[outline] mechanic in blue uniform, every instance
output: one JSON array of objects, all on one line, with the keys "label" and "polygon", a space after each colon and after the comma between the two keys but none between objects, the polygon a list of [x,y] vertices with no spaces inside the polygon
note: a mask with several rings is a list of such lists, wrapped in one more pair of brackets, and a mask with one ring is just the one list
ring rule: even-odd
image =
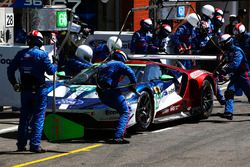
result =
[{"label": "mechanic in blue uniform", "polygon": [[135,90],[136,79],[134,71],[128,66],[124,64],[127,60],[127,56],[124,52],[120,50],[116,50],[112,55],[112,60],[102,65],[99,70],[97,80],[97,89],[96,89],[99,97],[102,102],[108,106],[115,109],[119,112],[120,116],[117,127],[116,128],[114,138],[111,143],[118,144],[126,144],[130,142],[126,140],[125,141],[124,137],[129,119],[130,114],[130,110],[126,101],[125,97],[121,93],[119,89],[118,88],[118,84],[120,80],[123,76],[128,76],[131,86],[129,87],[131,90]]},{"label": "mechanic in blue uniform", "polygon": [[233,30],[235,26],[238,22],[237,17],[237,16],[233,14],[229,16],[229,24],[225,26],[225,28],[224,33],[232,35],[234,35],[233,32]]},{"label": "mechanic in blue uniform", "polygon": [[234,101],[235,89],[237,88],[241,88],[247,97],[249,102],[250,102],[250,71],[246,56],[242,50],[242,49],[238,47],[233,44],[233,38],[228,34],[223,34],[221,37],[220,42],[221,48],[225,51],[224,53],[225,59],[225,63],[222,67],[217,70],[217,73],[223,75],[230,74],[230,81],[227,88],[225,92],[225,97],[226,101],[224,114],[223,117],[227,119],[232,120],[233,119],[234,105]]},{"label": "mechanic in blue uniform", "polygon": [[66,63],[65,66],[65,74],[68,76],[74,76],[81,72],[84,69],[88,68],[92,66],[92,63],[91,63],[93,55],[93,51],[92,48],[87,45],[80,45],[76,50],[75,54],[74,56],[69,58]]},{"label": "mechanic in blue uniform", "polygon": [[116,50],[121,50],[122,46],[122,42],[121,39],[115,36],[110,36],[112,37],[109,37],[106,43],[102,43],[97,45],[93,50],[93,57],[92,62],[95,63],[99,63],[105,61],[109,61],[110,59],[110,54]]},{"label": "mechanic in blue uniform", "polygon": [[196,54],[200,54],[201,50],[205,47],[208,42],[210,38],[210,36],[209,38],[207,31],[208,33],[209,26],[207,22],[206,21],[202,21],[198,23],[198,25],[194,30],[192,36],[191,43],[192,53]]},{"label": "mechanic in blue uniform", "polygon": [[[34,30],[29,33],[27,41],[29,48],[19,51],[14,58],[10,64],[7,69],[8,79],[12,85],[15,91],[21,92],[21,105],[19,125],[18,129],[17,146],[17,151],[26,151],[27,140],[30,139],[30,152],[41,153],[47,151],[40,146],[44,122],[45,113],[47,104],[47,89],[45,83],[45,78],[44,74],[45,72],[49,75],[54,75],[57,69],[57,65],[53,65],[50,60],[47,52],[40,49],[43,44],[43,35],[38,31]],[[20,73],[21,83],[16,80],[15,73],[18,69]],[[29,137],[28,127],[31,127],[32,131]]]},{"label": "mechanic in blue uniform", "polygon": [[[205,21],[201,21],[200,23],[199,21],[197,28],[196,26],[194,33],[193,31],[192,46],[192,52],[195,54],[199,54],[203,52],[203,51],[210,39],[207,32],[208,32],[209,26],[207,22]],[[220,104],[223,105],[225,104],[225,99],[221,90],[218,84],[217,85],[217,92],[216,97]],[[197,61],[197,64],[201,66],[201,68],[206,69],[207,68],[207,64],[203,64],[207,62],[201,61]]]},{"label": "mechanic in blue uniform", "polygon": [[[197,25],[200,19],[200,17],[198,14],[192,13],[187,16],[187,22],[179,26],[176,31],[173,35],[172,39],[175,47],[175,50],[176,54],[191,54],[191,42],[192,36],[194,29],[194,27],[197,27]],[[185,67],[187,69],[191,69],[192,67],[192,60],[181,60],[181,62]]]},{"label": "mechanic in blue uniform", "polygon": [[245,27],[242,23],[239,23],[235,25],[235,27],[233,31],[235,37],[234,44],[242,49],[247,57],[249,65],[250,63],[250,33],[248,32],[246,32],[246,28]]},{"label": "mechanic in blue uniform", "polygon": [[100,43],[96,45],[93,49],[93,57],[92,62],[95,63],[99,63],[103,61],[107,58],[110,53],[108,48],[106,44],[107,43]]},{"label": "mechanic in blue uniform", "polygon": [[208,33],[209,35],[213,35],[212,34],[214,27],[212,20],[213,19],[215,10],[213,6],[208,4],[201,7],[203,8],[201,10],[202,14],[202,20],[206,21],[206,23],[207,21],[209,26]]},{"label": "mechanic in blue uniform", "polygon": [[[248,61],[248,64],[250,64],[250,33],[246,32],[246,30],[245,26],[241,23],[237,23],[234,28],[233,30],[234,38],[235,36],[234,40],[234,44],[242,49],[247,57]],[[236,91],[235,95],[237,96],[241,96],[243,95],[243,91],[240,89],[236,89]]]},{"label": "mechanic in blue uniform", "polygon": [[167,54],[168,41],[169,43],[170,39],[169,37],[172,31],[172,29],[170,25],[166,24],[162,24],[153,36],[153,45],[157,47],[158,47],[158,51],[161,52],[166,52]]},{"label": "mechanic in blue uniform", "polygon": [[221,26],[222,27],[224,23],[224,19],[223,16],[217,15],[219,16],[216,16],[213,18],[213,22],[214,28],[212,32],[212,34],[218,36],[219,38],[222,34]]},{"label": "mechanic in blue uniform", "polygon": [[141,54],[156,53],[158,52],[158,48],[153,45],[152,36],[153,38],[152,32],[153,28],[153,24],[151,19],[149,18],[145,18],[147,19],[142,19],[140,22],[140,30],[139,30],[135,32],[134,33],[132,37],[130,51],[133,54]]}]

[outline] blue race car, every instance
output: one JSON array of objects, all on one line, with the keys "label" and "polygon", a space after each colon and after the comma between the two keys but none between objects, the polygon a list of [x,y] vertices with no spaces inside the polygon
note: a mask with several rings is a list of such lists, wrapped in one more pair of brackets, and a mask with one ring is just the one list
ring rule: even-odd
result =
[{"label": "blue race car", "polygon": [[[125,95],[131,111],[128,125],[129,127],[133,126],[140,130],[145,130],[152,124],[162,123],[167,121],[192,116],[199,119],[205,119],[209,117],[213,108],[213,100],[216,89],[216,83],[212,73],[202,70],[187,70],[177,67],[151,61],[129,60],[126,64],[132,68],[136,75],[138,83],[136,87],[137,93],[132,92],[128,89],[129,79],[125,77],[121,80],[118,89]],[[54,91],[51,87],[48,96],[48,112],[52,111],[53,98],[56,106],[56,114],[62,115],[64,117],[82,125],[87,128],[114,128],[119,116],[117,111],[101,103],[96,92],[96,77],[99,65],[95,63],[94,67],[83,70],[80,74],[69,80],[61,82],[57,82]],[[55,98],[52,97],[55,90]]]}]

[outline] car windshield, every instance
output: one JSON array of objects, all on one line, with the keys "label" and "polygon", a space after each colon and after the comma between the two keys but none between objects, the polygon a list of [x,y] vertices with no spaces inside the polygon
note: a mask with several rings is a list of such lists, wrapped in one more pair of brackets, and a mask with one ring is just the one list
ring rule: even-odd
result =
[{"label": "car windshield", "polygon": [[[87,69],[82,70],[80,73],[70,80],[67,81],[66,84],[73,85],[71,84],[78,85],[96,85],[96,78],[98,71],[98,69],[100,65],[96,65],[95,63],[95,65]],[[130,66],[135,73],[137,80],[137,82],[141,82],[141,78],[142,79],[144,74],[144,70],[146,65],[140,64],[128,64],[128,66]],[[120,85],[125,85],[129,83],[129,81],[128,77],[124,77],[119,84]]]}]

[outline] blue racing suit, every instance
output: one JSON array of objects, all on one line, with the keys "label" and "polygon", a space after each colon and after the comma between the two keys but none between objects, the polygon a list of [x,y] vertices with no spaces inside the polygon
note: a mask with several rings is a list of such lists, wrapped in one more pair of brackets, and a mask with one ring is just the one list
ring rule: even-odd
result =
[{"label": "blue racing suit", "polygon": [[241,88],[249,100],[250,98],[250,76],[249,65],[248,65],[246,56],[242,50],[238,47],[233,45],[231,47],[225,51],[225,55],[226,63],[223,67],[222,70],[224,74],[231,74],[229,83],[226,91],[225,92],[225,97],[226,101],[225,108],[225,112],[228,112],[233,113],[234,109],[234,97],[236,88]]},{"label": "blue racing suit", "polygon": [[119,139],[123,138],[124,133],[125,133],[130,114],[129,112],[129,108],[125,98],[117,87],[121,77],[126,76],[129,78],[131,83],[134,84],[136,83],[136,79],[134,71],[129,67],[122,62],[113,60],[103,65],[99,68],[97,83],[98,83],[97,92],[101,101],[108,106],[115,109],[119,112],[120,116],[118,123],[118,125],[116,128],[115,135],[115,139]]},{"label": "blue racing suit", "polygon": [[67,62],[66,61],[65,70],[66,75],[70,76],[74,76],[81,72],[84,69],[88,68],[92,66],[92,63],[89,62],[85,60],[81,59],[76,56],[71,57],[73,58],[69,58]]},{"label": "blue racing suit", "polygon": [[[186,53],[190,51],[192,34],[193,32],[193,26],[187,22],[178,27],[172,38],[173,41],[175,45],[175,53],[180,54],[184,54],[184,53],[188,54],[190,53]],[[182,64],[187,68],[185,69],[191,69],[192,67],[192,60],[181,60]]]},{"label": "blue racing suit", "polygon": [[198,28],[194,29],[192,36],[191,43],[192,52],[195,54],[199,54],[201,50],[205,47],[210,39],[208,35],[206,34],[201,34]]},{"label": "blue racing suit", "polygon": [[146,32],[141,29],[135,32],[134,33],[132,37],[130,51],[132,52],[130,53],[140,54],[157,53],[158,51],[158,47],[154,46],[153,43],[152,39],[152,35],[149,31],[147,32]]},{"label": "blue racing suit", "polygon": [[18,52],[10,64],[7,69],[8,79],[13,86],[17,83],[15,76],[15,71],[18,69],[20,73],[21,81],[21,105],[19,125],[18,129],[17,146],[19,149],[23,149],[27,145],[27,141],[29,138],[28,127],[31,127],[32,131],[30,135],[30,149],[38,149],[40,146],[40,142],[42,134],[44,122],[45,114],[47,103],[47,89],[45,85],[45,78],[44,74],[45,72],[50,75],[52,75],[57,71],[57,66],[55,66],[51,63],[47,52],[42,50],[35,46],[36,47],[24,49]]},{"label": "blue racing suit", "polygon": [[215,28],[215,26],[211,19],[207,16],[204,15],[203,20],[204,18],[204,22],[205,20],[208,24],[208,35],[211,36],[212,36]]},{"label": "blue racing suit", "polygon": [[242,49],[247,57],[249,65],[250,63],[250,33],[248,32],[249,33],[245,33],[241,39],[234,39],[234,44]]},{"label": "blue racing suit", "polygon": [[109,56],[110,52],[107,45],[105,44],[98,44],[93,50],[93,57],[92,61],[93,63],[97,63],[102,62]]},{"label": "blue racing suit", "polygon": [[[236,38],[234,38],[234,44],[239,47],[243,50],[248,60],[248,64],[250,65],[250,33],[244,33],[242,37],[240,39]],[[242,96],[243,94],[242,90],[238,88],[236,88],[236,90],[235,95],[238,96]]]}]

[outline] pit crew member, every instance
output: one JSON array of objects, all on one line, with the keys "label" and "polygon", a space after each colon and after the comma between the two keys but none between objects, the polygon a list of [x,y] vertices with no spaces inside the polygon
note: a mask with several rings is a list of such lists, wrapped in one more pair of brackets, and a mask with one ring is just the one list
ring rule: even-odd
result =
[{"label": "pit crew member", "polygon": [[140,21],[140,30],[139,30],[135,32],[134,33],[132,37],[130,51],[133,55],[133,53],[138,54],[156,53],[158,52],[158,48],[153,45],[152,36],[153,24],[151,19],[149,18],[145,18]]},{"label": "pit crew member", "polygon": [[[44,120],[47,103],[47,89],[45,83],[45,78],[44,73],[51,75],[55,74],[57,69],[57,65],[53,65],[50,60],[47,52],[40,49],[43,44],[43,37],[41,33],[37,30],[33,30],[29,33],[27,42],[29,47],[18,52],[10,64],[7,69],[8,80],[12,85],[15,91],[21,92],[21,106],[19,124],[18,128],[17,145],[17,151],[25,151],[28,139],[30,139],[29,143],[31,152],[40,153],[46,152],[47,151],[40,146],[41,142],[42,133],[44,124]],[[15,73],[18,69],[20,74],[21,84],[16,80]],[[28,133],[29,126],[32,130],[31,134]]]},{"label": "pit crew member", "polygon": [[231,120],[233,119],[234,105],[234,97],[236,88],[241,88],[247,97],[249,102],[250,102],[250,76],[249,65],[248,65],[246,56],[242,50],[242,49],[238,47],[233,44],[233,38],[228,34],[224,34],[221,36],[220,43],[221,47],[225,52],[224,51],[225,61],[225,65],[220,68],[218,68],[217,73],[220,74],[225,75],[231,73],[230,80],[230,81],[227,88],[225,92],[225,100],[226,98],[225,110],[223,116],[225,118]]},{"label": "pit crew member", "polygon": [[126,131],[127,122],[128,124],[130,114],[128,105],[125,98],[121,93],[119,89],[118,88],[118,84],[122,76],[128,76],[129,80],[130,80],[131,84],[130,88],[134,90],[135,89],[136,79],[135,74],[132,69],[128,66],[124,64],[127,60],[127,56],[123,51],[119,50],[116,50],[112,55],[112,60],[106,63],[102,64],[102,65],[99,70],[97,80],[97,89],[96,89],[99,97],[102,102],[108,106],[115,109],[119,112],[120,116],[119,121],[118,119],[118,124],[115,131],[114,138],[111,143],[118,144],[126,144],[130,142],[126,140],[123,138]]},{"label": "pit crew member", "polygon": [[[187,22],[179,26],[176,31],[173,35],[172,39],[174,44],[175,44],[175,53],[178,54],[190,54],[191,48],[191,44],[192,34],[195,26],[196,28],[201,16],[197,15],[199,14],[192,13],[187,16]],[[191,69],[192,65],[192,60],[182,60],[181,62],[185,67],[187,69]]]}]

